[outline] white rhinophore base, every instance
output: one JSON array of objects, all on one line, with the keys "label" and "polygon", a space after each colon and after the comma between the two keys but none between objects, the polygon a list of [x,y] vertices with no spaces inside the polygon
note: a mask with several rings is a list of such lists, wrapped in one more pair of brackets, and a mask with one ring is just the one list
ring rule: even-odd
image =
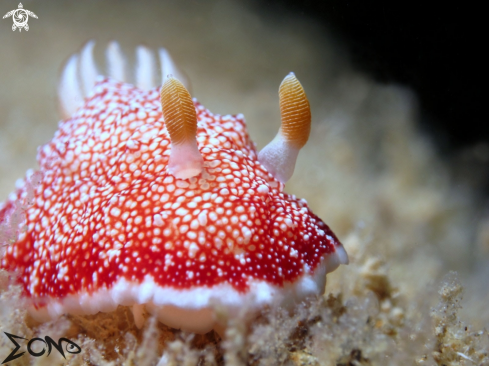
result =
[{"label": "white rhinophore base", "polygon": [[202,172],[204,162],[195,140],[194,141],[190,141],[179,144],[172,144],[171,147],[170,156],[168,166],[168,172],[178,179],[187,179],[196,176]]},{"label": "white rhinophore base", "polygon": [[284,139],[280,132],[279,132],[274,139],[259,152],[258,159],[263,166],[278,180],[283,183],[286,183],[291,177],[294,171],[296,162],[300,149],[294,146]]}]

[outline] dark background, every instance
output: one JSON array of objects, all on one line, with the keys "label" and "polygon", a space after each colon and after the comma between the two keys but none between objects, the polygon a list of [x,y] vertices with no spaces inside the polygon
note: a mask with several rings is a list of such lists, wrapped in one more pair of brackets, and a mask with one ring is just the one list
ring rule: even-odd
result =
[{"label": "dark background", "polygon": [[486,115],[483,110],[483,87],[482,76],[488,63],[482,60],[482,55],[487,47],[487,30],[483,25],[482,16],[487,13],[480,7],[466,2],[386,2],[327,0],[271,0],[265,1],[255,0],[255,5],[263,11],[279,16],[283,13],[301,14],[313,18],[321,23],[326,31],[332,31],[347,48],[355,67],[368,74],[379,82],[404,84],[415,91],[420,101],[420,126],[433,137],[440,152],[447,157],[453,156],[474,146],[484,149],[489,140],[489,132]]}]

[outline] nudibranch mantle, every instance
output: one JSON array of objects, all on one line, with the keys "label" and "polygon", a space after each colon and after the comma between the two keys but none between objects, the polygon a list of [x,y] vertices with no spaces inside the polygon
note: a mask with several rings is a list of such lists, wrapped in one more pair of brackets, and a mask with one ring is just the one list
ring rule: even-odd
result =
[{"label": "nudibranch mantle", "polygon": [[[197,117],[197,145],[203,160],[203,170],[199,175],[186,179],[176,179],[168,170],[171,142],[162,111],[159,89],[143,90],[132,85],[100,77],[83,105],[69,119],[62,121],[52,141],[38,150],[38,160],[43,179],[35,188],[33,202],[26,211],[25,227],[14,244],[8,245],[0,267],[17,273],[25,295],[32,300],[31,312],[36,319],[45,320],[67,313],[82,314],[113,310],[119,305],[137,306],[144,305],[169,326],[205,333],[216,325],[211,310],[216,304],[235,310],[247,303],[255,308],[290,298],[301,298],[324,291],[326,274],[347,261],[346,252],[330,228],[310,211],[305,201],[283,192],[284,184],[274,178],[260,162],[254,144],[249,138],[243,116],[216,116],[193,99]],[[0,221],[6,218],[28,194],[25,186],[21,185],[0,210]]]}]

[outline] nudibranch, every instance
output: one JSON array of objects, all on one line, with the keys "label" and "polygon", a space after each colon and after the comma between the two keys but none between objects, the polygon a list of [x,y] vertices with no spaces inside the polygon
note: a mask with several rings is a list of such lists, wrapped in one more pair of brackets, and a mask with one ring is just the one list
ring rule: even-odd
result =
[{"label": "nudibranch", "polygon": [[79,54],[71,57],[64,68],[59,86],[61,111],[64,117],[52,141],[38,150],[40,183],[29,193],[31,171],[0,208],[0,222],[7,224],[18,207],[25,207],[25,220],[18,225],[18,238],[6,246],[0,268],[17,273],[17,280],[30,304],[30,313],[38,320],[52,319],[64,314],[90,314],[113,311],[119,305],[132,306],[137,324],[141,325],[145,309],[171,327],[203,333],[216,327],[215,306],[234,314],[244,306],[257,310],[268,304],[281,304],[323,292],[327,273],[348,262],[347,254],[336,236],[324,222],[311,212],[306,201],[284,192],[284,184],[292,175],[297,155],[309,137],[311,118],[309,103],[301,85],[293,73],[286,76],[279,89],[282,124],[276,138],[258,154],[247,132],[244,117],[238,114],[224,116],[213,114],[189,95],[184,76],[176,67],[166,50],[160,50],[162,80],[156,80],[156,57],[145,47],[138,47],[134,86],[128,83],[124,58],[118,45],[112,42],[107,49],[108,77],[100,77],[92,55],[93,42],[89,42]]}]

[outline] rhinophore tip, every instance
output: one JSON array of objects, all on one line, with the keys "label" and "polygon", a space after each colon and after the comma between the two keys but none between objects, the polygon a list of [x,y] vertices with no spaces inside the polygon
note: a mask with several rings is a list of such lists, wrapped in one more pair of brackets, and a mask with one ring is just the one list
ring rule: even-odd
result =
[{"label": "rhinophore tip", "polygon": [[163,114],[165,122],[171,141],[171,149],[168,167],[169,173],[179,179],[187,179],[200,174],[203,168],[203,159],[197,145],[196,137],[197,125],[197,117],[195,108],[189,93],[182,83],[175,78],[170,76],[163,85],[161,91],[161,101]]},{"label": "rhinophore tip", "polygon": [[299,151],[306,143],[310,135],[311,117],[310,106],[306,95],[302,86],[296,77],[294,73],[290,72],[283,80],[279,88],[279,94],[281,117],[282,122],[278,133],[272,141],[259,152],[258,157],[261,164],[277,179],[283,183],[289,180],[294,171],[296,161]]}]

